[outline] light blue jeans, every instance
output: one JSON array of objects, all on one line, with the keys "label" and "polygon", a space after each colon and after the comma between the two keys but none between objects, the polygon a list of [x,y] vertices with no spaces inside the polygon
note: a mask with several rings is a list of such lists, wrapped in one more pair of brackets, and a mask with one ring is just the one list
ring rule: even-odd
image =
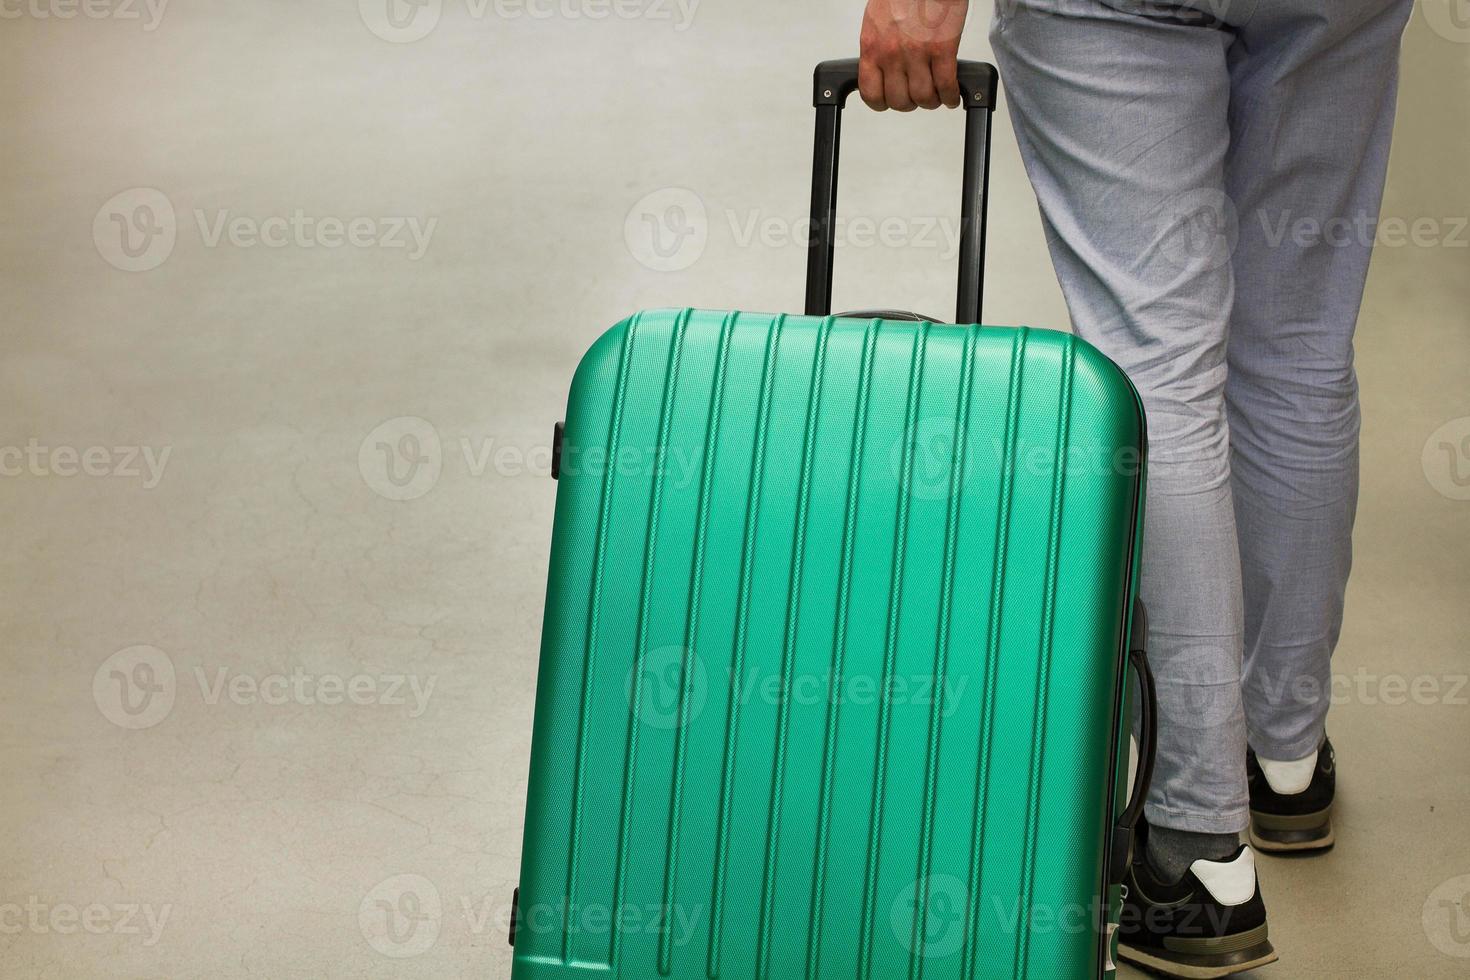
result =
[{"label": "light blue jeans", "polygon": [[998,0],[991,36],[1017,136],[1075,331],[1116,360],[1139,387],[1148,414],[1150,447],[1142,590],[1151,618],[1150,652],[1161,706],[1159,754],[1145,815],[1155,825],[1219,834],[1240,831],[1249,819],[1244,759],[1247,740],[1263,756],[1284,761],[1309,756],[1322,740],[1330,694],[1330,658],[1341,624],[1358,482],[1359,410],[1352,341],[1381,200],[1394,113],[1399,45],[1412,0]]}]

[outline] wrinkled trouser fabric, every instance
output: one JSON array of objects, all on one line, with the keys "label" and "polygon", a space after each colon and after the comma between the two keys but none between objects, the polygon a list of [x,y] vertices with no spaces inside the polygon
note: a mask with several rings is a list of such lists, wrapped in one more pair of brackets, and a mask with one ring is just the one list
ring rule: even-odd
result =
[{"label": "wrinkled trouser fabric", "polygon": [[1249,819],[1244,757],[1247,740],[1262,756],[1285,760],[1307,757],[1322,740],[1331,690],[1330,657],[1340,629],[1358,484],[1359,409],[1352,342],[1381,199],[1394,113],[1399,45],[1412,0],[998,0],[991,37],[1024,163],[1039,201],[1048,243],[1076,332],[1119,362],[1138,386],[1147,410],[1150,448],[1141,591],[1150,613],[1150,651],[1161,708],[1159,752],[1145,815],[1155,825],[1220,834],[1242,830]]}]

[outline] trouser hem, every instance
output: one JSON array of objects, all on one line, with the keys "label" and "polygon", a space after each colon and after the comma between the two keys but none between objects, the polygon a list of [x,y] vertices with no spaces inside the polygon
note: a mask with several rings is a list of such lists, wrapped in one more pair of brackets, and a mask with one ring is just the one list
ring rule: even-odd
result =
[{"label": "trouser hem", "polygon": [[1228,834],[1243,832],[1249,824],[1248,807],[1243,806],[1222,811],[1203,812],[1164,807],[1148,802],[1145,806],[1145,817],[1151,826],[1165,827],[1176,830],[1199,833]]},{"label": "trouser hem", "polygon": [[1287,742],[1279,742],[1259,737],[1253,733],[1248,736],[1249,745],[1256,753],[1258,757],[1264,757],[1270,760],[1284,762],[1305,759],[1320,749],[1326,733],[1320,730],[1312,734]]}]

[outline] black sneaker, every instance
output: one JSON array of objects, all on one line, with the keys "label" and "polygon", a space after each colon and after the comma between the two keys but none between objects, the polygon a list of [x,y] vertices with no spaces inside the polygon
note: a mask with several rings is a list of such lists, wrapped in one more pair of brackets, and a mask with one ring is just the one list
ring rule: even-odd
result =
[{"label": "black sneaker", "polygon": [[1324,740],[1315,757],[1291,763],[1275,763],[1268,760],[1264,769],[1255,752],[1248,749],[1247,767],[1250,795],[1250,843],[1264,852],[1297,852],[1325,850],[1333,845],[1335,839],[1330,817],[1335,791],[1335,755],[1329,740]]},{"label": "black sneaker", "polygon": [[1256,880],[1253,851],[1243,843],[1228,861],[1196,860],[1177,882],[1164,881],[1147,858],[1147,827],[1141,821],[1134,845],[1134,854],[1125,881],[1119,928],[1119,958],[1166,976],[1185,978],[1213,978],[1224,977],[1275,962],[1278,958],[1268,938],[1265,909]]}]

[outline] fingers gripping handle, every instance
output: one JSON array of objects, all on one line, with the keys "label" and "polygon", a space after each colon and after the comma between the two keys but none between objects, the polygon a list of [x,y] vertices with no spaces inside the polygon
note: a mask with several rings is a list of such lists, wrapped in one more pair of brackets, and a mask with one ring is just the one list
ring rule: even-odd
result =
[{"label": "fingers gripping handle", "polygon": [[[859,74],[859,58],[823,61],[815,68],[813,103],[814,107],[834,105],[840,109],[844,106],[848,96],[857,89]],[[998,74],[993,66],[984,62],[961,60],[958,64],[958,77],[965,107],[994,109],[998,86]]]},{"label": "fingers gripping handle", "polygon": [[[805,312],[809,315],[828,315],[831,311],[832,282],[841,113],[846,100],[857,87],[858,59],[845,59],[823,62],[815,69],[813,103],[816,109],[816,121]],[[958,74],[966,116],[959,279],[955,323],[978,323],[983,295],[983,271],[991,121],[998,88],[998,75],[994,67],[983,62],[959,61]]]}]

